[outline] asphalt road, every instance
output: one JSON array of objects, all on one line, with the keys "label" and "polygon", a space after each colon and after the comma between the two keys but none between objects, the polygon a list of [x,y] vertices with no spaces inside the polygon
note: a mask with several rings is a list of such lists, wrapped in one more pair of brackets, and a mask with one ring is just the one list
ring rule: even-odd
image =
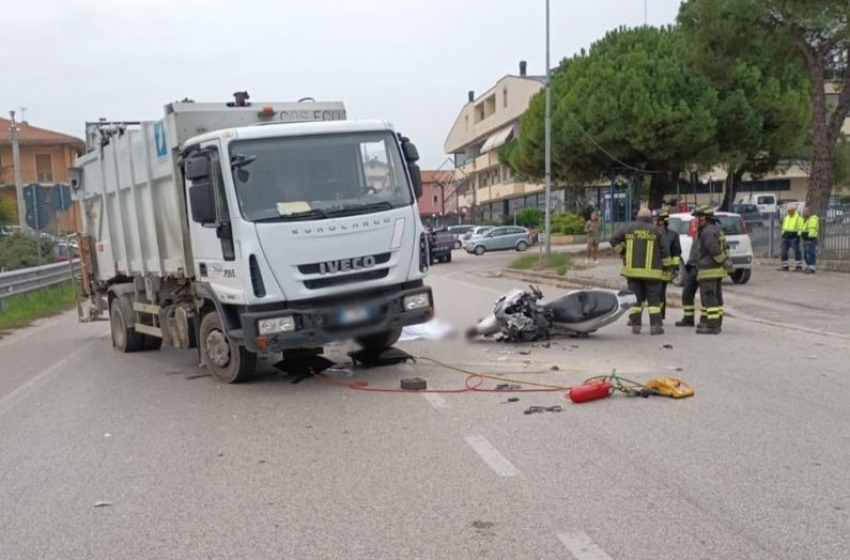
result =
[{"label": "asphalt road", "polygon": [[[847,338],[742,318],[728,322],[721,337],[700,337],[672,326],[663,337],[631,336],[623,320],[586,340],[564,340],[548,348],[487,342],[414,342],[401,345],[421,357],[417,363],[355,373],[372,388],[396,388],[401,377],[427,378],[430,388],[461,390],[467,378],[425,360],[426,356],[466,369],[510,374],[509,378],[567,386],[612,370],[639,381],[663,375],[681,375],[695,384],[696,397],[684,400],[619,396],[572,406],[562,392],[508,394],[491,392],[408,394],[360,391],[308,379],[296,384],[278,372],[239,386],[221,386],[198,369],[193,353],[172,350],[123,356],[111,350],[106,323],[80,325],[68,314],[0,341],[0,558],[5,559],[497,559],[653,560],[712,559],[812,560],[850,558],[850,500]],[[461,328],[490,310],[494,297],[516,284],[491,273],[514,255],[494,254],[477,258],[455,253],[455,263],[434,266],[430,281],[436,293],[439,317]],[[531,405],[564,407],[562,412],[522,414]],[[335,347],[329,354],[343,360],[345,347]]]}]

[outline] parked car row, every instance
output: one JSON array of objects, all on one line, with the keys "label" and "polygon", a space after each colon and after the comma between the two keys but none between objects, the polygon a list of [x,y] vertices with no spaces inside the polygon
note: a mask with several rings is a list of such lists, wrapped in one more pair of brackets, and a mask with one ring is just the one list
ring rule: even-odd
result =
[{"label": "parked car row", "polygon": [[518,226],[490,226],[456,225],[440,230],[429,232],[429,241],[431,260],[432,264],[439,262],[451,262],[451,250],[464,248],[469,254],[481,255],[489,251],[509,250],[526,251],[532,244],[531,233],[527,228]]}]

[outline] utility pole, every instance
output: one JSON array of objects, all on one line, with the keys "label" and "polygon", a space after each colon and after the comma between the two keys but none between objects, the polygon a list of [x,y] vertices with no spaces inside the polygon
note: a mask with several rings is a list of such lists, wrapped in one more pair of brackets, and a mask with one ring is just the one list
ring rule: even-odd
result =
[{"label": "utility pole", "polygon": [[545,103],[545,232],[546,236],[545,241],[545,246],[547,259],[551,257],[551,239],[552,235],[551,228],[551,155],[551,86],[550,53],[550,1],[546,0],[546,80]]},{"label": "utility pole", "polygon": [[28,227],[26,223],[26,211],[23,192],[23,183],[18,136],[18,126],[15,119],[15,111],[10,111],[11,121],[10,131],[13,156],[14,174],[16,190],[18,211],[19,224],[22,231],[26,231]]}]

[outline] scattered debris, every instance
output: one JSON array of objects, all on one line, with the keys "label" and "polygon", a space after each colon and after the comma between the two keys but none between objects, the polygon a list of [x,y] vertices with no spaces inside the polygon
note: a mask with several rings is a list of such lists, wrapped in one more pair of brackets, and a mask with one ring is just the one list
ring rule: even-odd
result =
[{"label": "scattered debris", "polygon": [[347,367],[340,365],[334,365],[324,370],[322,374],[329,377],[352,377],[354,374],[353,370]]},{"label": "scattered debris", "polygon": [[95,508],[99,508],[108,507],[112,506],[112,503],[107,501],[98,501],[94,503],[93,507]]},{"label": "scattered debris", "polygon": [[506,402],[508,403],[519,402],[520,399],[517,397],[509,397]]},{"label": "scattered debris", "polygon": [[815,355],[808,355],[807,354],[806,359],[817,359],[819,358]]},{"label": "scattered debris", "polygon": [[559,371],[559,369],[560,369],[558,365],[552,365],[550,369],[552,371]]},{"label": "scattered debris", "polygon": [[266,462],[266,460],[259,460],[258,463],[261,464],[265,464]]},{"label": "scattered debris", "polygon": [[519,354],[524,355],[530,355],[531,353],[531,351],[529,350],[523,350],[519,351]]},{"label": "scattered debris", "polygon": [[113,436],[112,435],[111,433],[105,433],[103,437],[105,438],[109,438]]},{"label": "scattered debris", "polygon": [[550,342],[546,342],[541,345],[544,348],[549,348],[551,347],[551,343]]},{"label": "scattered debris", "polygon": [[571,348],[576,349],[580,348],[580,345],[574,344],[570,346]]},{"label": "scattered debris", "polygon": [[666,349],[673,349],[673,345],[671,344],[664,344],[662,347]]},{"label": "scattered debris", "polygon": [[406,390],[415,391],[424,390],[427,388],[427,384],[426,380],[419,378],[410,378],[406,379],[401,379],[400,384],[401,389]]},{"label": "scattered debris", "polygon": [[536,413],[551,412],[560,412],[563,410],[561,406],[555,405],[550,407],[536,406],[531,406],[524,411],[524,415],[528,415]]},{"label": "scattered debris", "polygon": [[505,390],[508,391],[518,390],[521,389],[521,386],[516,384],[505,383],[501,383],[496,386],[496,390],[499,391]]}]

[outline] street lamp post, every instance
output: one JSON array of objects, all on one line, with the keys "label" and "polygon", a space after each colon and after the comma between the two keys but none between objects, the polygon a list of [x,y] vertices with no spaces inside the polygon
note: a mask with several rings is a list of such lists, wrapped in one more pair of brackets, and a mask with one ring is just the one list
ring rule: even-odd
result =
[{"label": "street lamp post", "polygon": [[546,0],[546,80],[545,103],[545,206],[545,231],[546,233],[545,244],[547,259],[551,256],[551,203],[550,199],[551,195],[551,85],[550,54],[550,1]]},{"label": "street lamp post", "polygon": [[21,231],[26,231],[28,228],[26,221],[26,212],[24,200],[23,189],[22,169],[21,165],[18,135],[19,128],[15,119],[15,111],[10,111],[11,120],[10,133],[13,154],[14,176],[16,190],[19,224]]}]

